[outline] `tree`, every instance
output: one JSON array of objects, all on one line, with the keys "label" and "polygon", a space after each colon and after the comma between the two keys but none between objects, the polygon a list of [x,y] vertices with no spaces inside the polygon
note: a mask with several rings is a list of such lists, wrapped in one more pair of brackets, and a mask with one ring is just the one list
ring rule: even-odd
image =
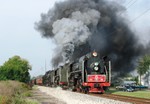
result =
[{"label": "tree", "polygon": [[19,56],[15,56],[11,58],[3,64],[0,68],[0,80],[15,80],[23,82],[27,82],[31,79],[30,78],[29,70],[31,70],[31,66],[30,66],[28,61],[24,59],[23,59]]},{"label": "tree", "polygon": [[141,83],[141,76],[145,74],[149,69],[150,63],[150,55],[144,55],[146,56],[142,56],[144,57],[139,60],[139,64],[137,68],[137,71],[140,77],[140,85]]}]

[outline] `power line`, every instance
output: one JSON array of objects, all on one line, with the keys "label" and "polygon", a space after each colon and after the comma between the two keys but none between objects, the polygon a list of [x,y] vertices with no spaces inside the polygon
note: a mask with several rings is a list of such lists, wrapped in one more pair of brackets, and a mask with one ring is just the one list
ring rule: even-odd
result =
[{"label": "power line", "polygon": [[[134,4],[138,1],[137,0],[135,1],[130,5],[127,7],[126,8],[126,12],[127,10],[128,9]],[[128,2],[126,6],[133,1],[134,0],[132,0]],[[120,16],[124,11],[123,11],[118,15]]]},{"label": "power line", "polygon": [[127,10],[129,8],[137,2],[139,0],[135,0],[132,4],[127,7]]},{"label": "power line", "polygon": [[[138,1],[139,0],[135,0],[132,4],[128,6],[126,10]],[[134,0],[130,0],[126,5],[126,6],[132,2]],[[105,27],[104,26],[99,29],[101,30]],[[120,13],[119,16],[124,12],[124,11]]]},{"label": "power line", "polygon": [[[146,10],[138,16],[131,21],[129,22],[132,23],[136,21],[136,20],[142,16],[149,11],[150,11],[150,8],[149,8]],[[109,34],[112,34],[118,30],[116,28],[114,31]]]},{"label": "power line", "polygon": [[[131,21],[129,22],[132,23],[142,16],[150,10],[150,8],[148,8],[148,9],[138,16]],[[135,0],[132,4],[127,7],[127,10],[129,8],[139,0]],[[127,5],[131,2],[134,0],[132,0],[128,2]],[[109,34],[111,34],[115,32],[117,30],[114,30],[114,31]],[[124,11],[120,13],[119,16],[124,12]],[[105,27],[100,28],[103,29]]]},{"label": "power line", "polygon": [[148,8],[148,9],[143,12],[143,13],[139,15],[131,21],[129,22],[132,23],[137,20],[137,19],[141,17],[149,11],[150,11],[150,8]]},{"label": "power line", "polygon": [[130,0],[126,5],[126,6],[133,1],[134,0]]}]

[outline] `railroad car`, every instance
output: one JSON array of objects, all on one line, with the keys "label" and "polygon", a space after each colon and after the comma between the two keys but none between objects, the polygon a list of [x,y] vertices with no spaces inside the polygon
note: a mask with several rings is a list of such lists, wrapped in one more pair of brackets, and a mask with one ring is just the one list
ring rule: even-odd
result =
[{"label": "railroad car", "polygon": [[39,78],[35,78],[37,79],[35,80],[37,85],[43,85],[43,78],[41,77],[37,77]]},{"label": "railroad car", "polygon": [[100,57],[100,56],[96,51],[92,52],[83,56],[77,60],[73,62],[67,63],[64,65],[59,67],[54,70],[49,71],[42,77],[46,79],[42,80],[46,83],[50,83],[47,85],[52,86],[60,86],[64,88],[68,88],[73,90],[74,91],[81,91],[85,93],[91,92],[95,92],[104,93],[105,90],[110,86],[111,82],[111,63],[106,56],[104,57]]}]

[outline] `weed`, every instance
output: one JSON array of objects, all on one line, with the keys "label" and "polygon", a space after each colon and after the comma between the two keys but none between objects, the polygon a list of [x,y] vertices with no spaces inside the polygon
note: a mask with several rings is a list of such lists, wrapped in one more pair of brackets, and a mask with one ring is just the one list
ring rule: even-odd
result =
[{"label": "weed", "polygon": [[31,91],[30,93],[29,88],[26,84],[16,81],[0,81],[0,104],[38,104],[37,102],[29,100],[31,101],[26,100],[28,101],[25,100],[25,97],[27,97],[31,96]]}]

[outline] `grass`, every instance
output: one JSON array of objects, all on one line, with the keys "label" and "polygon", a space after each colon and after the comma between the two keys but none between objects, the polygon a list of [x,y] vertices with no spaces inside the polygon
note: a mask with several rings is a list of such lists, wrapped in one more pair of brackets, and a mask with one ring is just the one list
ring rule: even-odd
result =
[{"label": "grass", "polygon": [[114,89],[110,89],[110,90],[105,93],[109,93],[118,95],[129,96],[133,97],[142,98],[150,99],[150,90],[141,90],[132,92],[128,92],[120,91]]},{"label": "grass", "polygon": [[33,101],[29,100],[31,101],[24,99],[27,97],[28,97],[32,96],[30,91],[30,87],[23,83],[16,81],[0,81],[0,104],[38,104],[37,102]]}]

